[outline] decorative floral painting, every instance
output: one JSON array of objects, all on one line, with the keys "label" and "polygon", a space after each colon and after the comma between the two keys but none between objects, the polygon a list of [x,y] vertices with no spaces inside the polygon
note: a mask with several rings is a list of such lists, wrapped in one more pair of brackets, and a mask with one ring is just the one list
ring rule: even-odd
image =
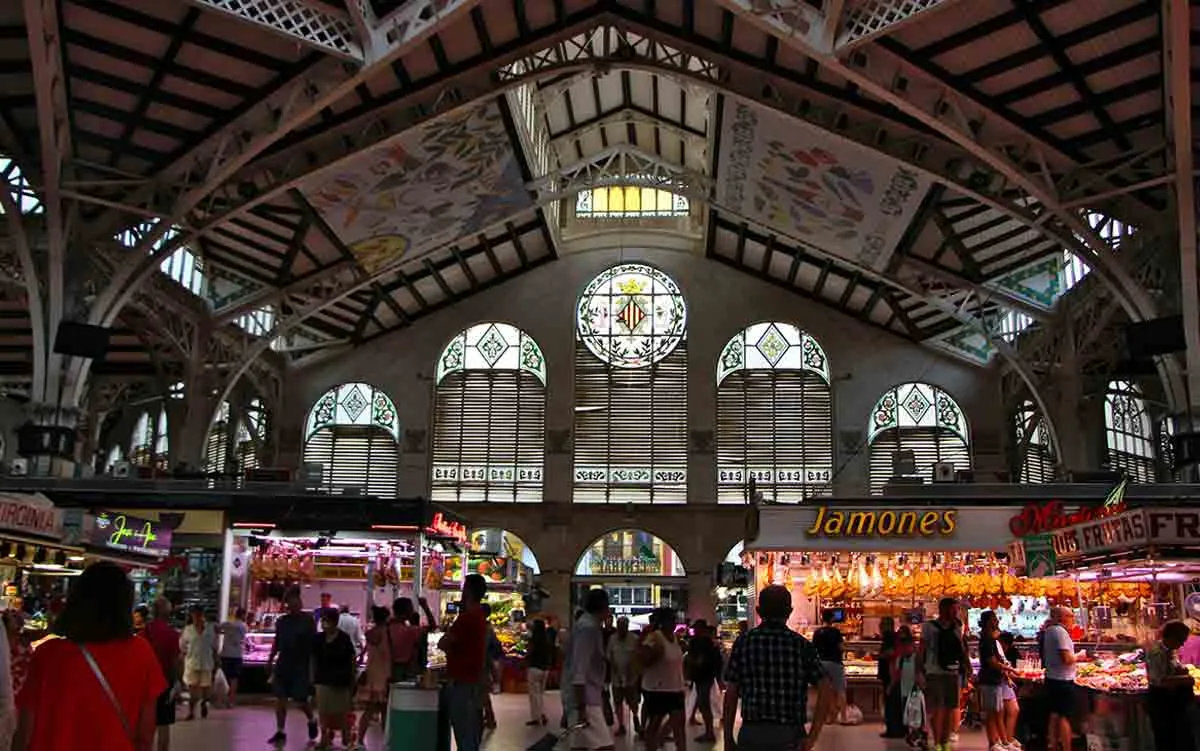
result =
[{"label": "decorative floral painting", "polygon": [[886,157],[844,142],[792,119],[743,103],[725,109],[718,176],[717,203],[750,220],[834,254],[878,270],[883,270],[929,188],[928,179]]},{"label": "decorative floral painting", "polygon": [[497,103],[493,101],[476,109],[444,118],[352,159],[337,172],[323,175],[303,186],[302,192],[369,272],[406,255],[414,257],[476,233],[533,205]]}]

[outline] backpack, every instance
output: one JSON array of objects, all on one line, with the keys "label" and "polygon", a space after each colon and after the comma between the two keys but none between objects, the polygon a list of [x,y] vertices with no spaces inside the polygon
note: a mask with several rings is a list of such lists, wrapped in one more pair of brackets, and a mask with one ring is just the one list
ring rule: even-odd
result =
[{"label": "backpack", "polygon": [[936,664],[942,669],[949,672],[959,672],[963,667],[966,657],[961,636],[953,625],[948,628],[944,628],[935,620],[931,621],[937,632],[937,637],[934,645]]}]

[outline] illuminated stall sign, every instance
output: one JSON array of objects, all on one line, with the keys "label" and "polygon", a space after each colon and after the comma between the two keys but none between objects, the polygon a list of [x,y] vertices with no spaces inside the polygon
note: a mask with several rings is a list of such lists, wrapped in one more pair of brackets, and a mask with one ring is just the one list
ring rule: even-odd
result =
[{"label": "illuminated stall sign", "polygon": [[817,510],[816,519],[804,533],[809,537],[844,538],[938,537],[948,537],[954,534],[958,525],[958,511],[954,509],[919,511],[840,510],[821,505]]},{"label": "illuminated stall sign", "polygon": [[427,528],[428,531],[439,536],[452,539],[460,543],[465,544],[469,538],[469,533],[465,524],[446,519],[442,512],[435,512]]},{"label": "illuminated stall sign", "polygon": [[98,512],[95,517],[91,537],[92,544],[101,547],[162,557],[167,556],[170,552],[172,532],[158,522],[113,512]]},{"label": "illuminated stall sign", "polygon": [[1053,549],[1058,560],[1070,560],[1090,555],[1116,551],[1128,551],[1149,546],[1200,546],[1200,511],[1182,508],[1164,508],[1160,509],[1137,509],[1059,530],[1052,534]]},{"label": "illuminated stall sign", "polygon": [[1127,482],[1123,480],[1110,492],[1101,506],[1086,506],[1070,512],[1066,511],[1064,503],[1058,499],[1040,504],[1034,503],[1028,505],[1010,521],[1010,528],[1014,537],[1020,538],[1031,535],[1047,533],[1096,520],[1120,514],[1126,510],[1124,499]]}]

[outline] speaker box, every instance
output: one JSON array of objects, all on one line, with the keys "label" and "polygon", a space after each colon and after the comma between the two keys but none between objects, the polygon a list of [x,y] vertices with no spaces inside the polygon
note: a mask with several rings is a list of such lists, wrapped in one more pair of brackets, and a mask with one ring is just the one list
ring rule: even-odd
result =
[{"label": "speaker box", "polygon": [[62,321],[59,325],[56,336],[53,349],[55,353],[98,360],[103,359],[108,349],[111,332],[110,328],[71,321]]},{"label": "speaker box", "polygon": [[1173,459],[1173,469],[1179,469],[1200,463],[1200,432],[1181,432],[1171,436]]},{"label": "speaker box", "polygon": [[66,458],[73,458],[76,439],[76,431],[71,428],[52,426],[42,426],[27,422],[17,429],[18,447],[18,454],[25,456],[56,456]]},{"label": "speaker box", "polygon": [[1186,346],[1182,315],[1156,318],[1149,321],[1128,324],[1125,328],[1127,350],[1131,359],[1138,360],[1185,350]]}]

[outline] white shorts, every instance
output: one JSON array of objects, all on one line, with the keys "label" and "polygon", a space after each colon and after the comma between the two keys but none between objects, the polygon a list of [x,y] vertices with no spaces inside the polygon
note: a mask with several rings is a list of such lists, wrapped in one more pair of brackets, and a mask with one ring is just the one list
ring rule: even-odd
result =
[{"label": "white shorts", "polygon": [[213,683],[213,670],[203,670],[187,669],[184,675],[184,684],[190,687],[193,686],[201,688],[210,688]]},{"label": "white shorts", "polygon": [[998,713],[1002,711],[1006,701],[1016,701],[1017,697],[1012,686],[1007,683],[996,685],[985,685],[979,686],[981,707],[985,713]]}]

